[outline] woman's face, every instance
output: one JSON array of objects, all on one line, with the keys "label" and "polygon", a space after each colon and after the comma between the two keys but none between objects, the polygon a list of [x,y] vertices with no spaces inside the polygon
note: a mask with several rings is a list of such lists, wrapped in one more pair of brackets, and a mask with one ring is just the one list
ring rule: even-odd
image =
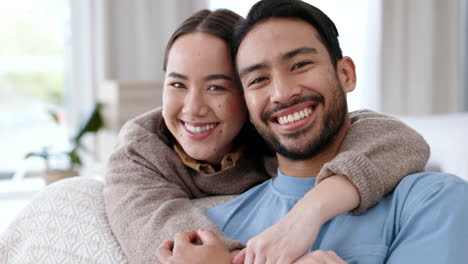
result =
[{"label": "woman's face", "polygon": [[246,119],[246,109],[241,90],[237,81],[228,46],[222,39],[207,33],[196,32],[184,35],[177,39],[169,51],[164,85],[163,100],[163,117],[168,128],[188,155],[195,159],[215,164],[219,163],[226,153],[231,151],[233,140],[240,131]]}]

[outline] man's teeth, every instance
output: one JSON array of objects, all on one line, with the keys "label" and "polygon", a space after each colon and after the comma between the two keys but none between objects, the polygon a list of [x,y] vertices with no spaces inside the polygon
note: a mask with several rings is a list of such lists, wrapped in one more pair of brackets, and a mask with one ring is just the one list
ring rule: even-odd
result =
[{"label": "man's teeth", "polygon": [[185,127],[191,132],[197,134],[208,131],[209,130],[214,128],[215,126],[215,124],[206,125],[204,126],[194,126],[186,124],[185,123]]},{"label": "man's teeth", "polygon": [[292,123],[303,119],[312,114],[312,108],[306,108],[302,110],[301,111],[290,114],[286,116],[278,117],[277,119],[278,123],[282,125]]}]

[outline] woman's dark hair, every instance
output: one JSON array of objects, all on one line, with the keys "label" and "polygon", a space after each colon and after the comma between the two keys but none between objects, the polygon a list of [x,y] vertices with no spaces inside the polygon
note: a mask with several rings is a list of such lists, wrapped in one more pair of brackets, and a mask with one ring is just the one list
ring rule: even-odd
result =
[{"label": "woman's dark hair", "polygon": [[299,19],[308,23],[318,31],[321,41],[324,45],[329,53],[332,64],[336,67],[339,60],[343,57],[338,38],[339,35],[336,26],[330,18],[318,8],[302,1],[298,0],[263,0],[256,3],[250,10],[246,19],[238,22],[234,29],[232,48],[232,57],[235,60],[239,46],[244,37],[258,24],[272,18],[286,18]]},{"label": "woman's dark hair", "polygon": [[182,36],[190,33],[201,32],[211,34],[222,39],[230,46],[231,46],[234,25],[243,17],[232,11],[225,9],[220,9],[213,11],[204,9],[197,12],[184,21],[175,31],[169,40],[166,46],[163,64],[163,70],[166,71],[168,56],[170,50],[177,39]]}]

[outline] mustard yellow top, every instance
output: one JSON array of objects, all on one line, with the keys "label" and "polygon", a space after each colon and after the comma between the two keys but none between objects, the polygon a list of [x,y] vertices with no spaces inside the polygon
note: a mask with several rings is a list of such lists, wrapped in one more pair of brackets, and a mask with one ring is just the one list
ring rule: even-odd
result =
[{"label": "mustard yellow top", "polygon": [[240,156],[242,147],[235,148],[233,152],[227,153],[223,158],[220,163],[221,167],[218,171],[211,165],[207,163],[202,163],[194,159],[187,154],[178,143],[174,144],[174,149],[177,154],[185,165],[197,171],[202,173],[209,174],[215,173],[222,170],[234,167]]}]

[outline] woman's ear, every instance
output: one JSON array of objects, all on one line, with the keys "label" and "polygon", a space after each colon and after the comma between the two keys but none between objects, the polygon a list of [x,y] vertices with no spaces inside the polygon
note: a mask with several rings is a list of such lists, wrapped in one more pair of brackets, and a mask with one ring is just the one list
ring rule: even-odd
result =
[{"label": "woman's ear", "polygon": [[356,86],[356,73],[354,61],[349,57],[347,56],[339,60],[337,64],[337,72],[338,78],[343,88],[345,93],[346,93],[350,92],[354,90]]}]

